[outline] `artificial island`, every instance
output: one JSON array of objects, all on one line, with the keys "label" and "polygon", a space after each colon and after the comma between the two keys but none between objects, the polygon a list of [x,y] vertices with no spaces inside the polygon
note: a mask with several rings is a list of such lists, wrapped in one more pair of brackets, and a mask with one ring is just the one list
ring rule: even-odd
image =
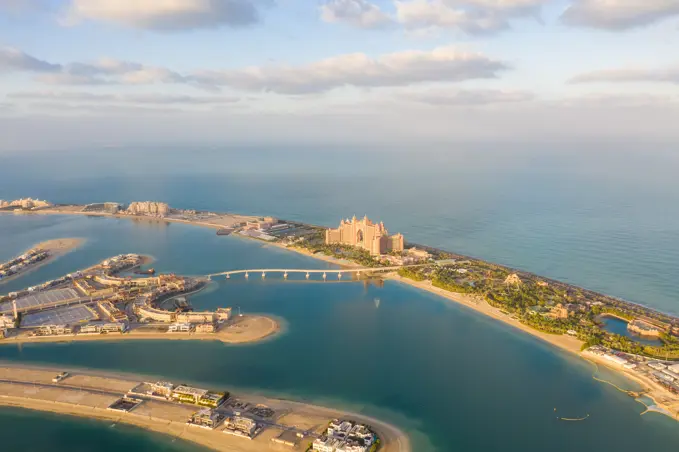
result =
[{"label": "artificial island", "polygon": [[[337,265],[338,269],[326,270],[282,269],[246,269],[205,275],[211,278],[256,274],[279,273],[285,278],[292,273],[306,273],[306,279],[322,272],[322,278],[349,276],[346,280],[377,276],[410,285],[436,294],[511,325],[561,348],[618,371],[641,384],[643,391],[625,391],[633,397],[647,396],[656,403],[649,409],[677,419],[679,415],[679,364],[673,360],[679,360],[679,318],[644,306],[537,275],[431,247],[406,242],[402,234],[390,235],[383,223],[374,223],[366,217],[341,220],[336,229],[273,218],[172,208],[161,202],[134,202],[127,206],[112,202],[83,205],[43,205],[24,208],[15,203],[3,210],[17,214],[64,214],[123,217],[139,221],[178,222],[214,228],[218,235],[236,235],[311,256]],[[624,330],[608,328],[611,321],[623,323]],[[339,451],[344,449],[318,448],[316,450]]]}]

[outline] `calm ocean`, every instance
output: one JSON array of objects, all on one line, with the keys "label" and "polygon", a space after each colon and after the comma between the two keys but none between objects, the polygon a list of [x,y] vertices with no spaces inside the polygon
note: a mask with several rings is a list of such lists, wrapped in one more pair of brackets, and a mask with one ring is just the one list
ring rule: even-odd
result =
[{"label": "calm ocean", "polygon": [[[677,267],[679,260],[679,185],[673,180],[679,161],[671,154],[600,153],[596,154],[469,151],[407,155],[396,152],[229,151],[196,149],[184,152],[149,150],[111,150],[87,153],[0,155],[0,199],[30,196],[62,202],[161,200],[180,207],[266,214],[334,226],[342,216],[368,214],[411,240],[519,267],[679,314]],[[137,372],[208,385],[302,399],[362,411],[394,422],[412,435],[416,451],[531,451],[658,450],[679,447],[679,429],[675,422],[655,414],[640,416],[643,406],[608,386],[593,381],[591,365],[496,322],[412,288],[389,282],[380,287],[351,283],[309,283],[269,279],[222,282],[193,299],[197,306],[237,305],[247,312],[269,312],[285,319],[287,332],[276,340],[249,346],[225,346],[220,344],[116,343],[0,346],[0,359]],[[218,237],[210,230],[183,225],[156,225],[115,219],[0,215],[0,261],[43,239],[73,236],[89,238],[84,248],[3,287],[3,292],[67,273],[122,251],[155,255],[157,270],[189,274],[273,264],[289,267],[322,267],[327,264],[234,237]],[[188,446],[134,430],[90,421],[68,420],[42,431],[55,441],[39,450],[100,450],[98,437],[116,432],[127,450],[179,450]],[[53,423],[54,417],[1,410],[1,436],[13,435],[31,422]],[[585,423],[561,423],[554,418],[554,407],[566,417],[591,416]],[[37,441],[24,434],[8,450],[25,450]]]}]

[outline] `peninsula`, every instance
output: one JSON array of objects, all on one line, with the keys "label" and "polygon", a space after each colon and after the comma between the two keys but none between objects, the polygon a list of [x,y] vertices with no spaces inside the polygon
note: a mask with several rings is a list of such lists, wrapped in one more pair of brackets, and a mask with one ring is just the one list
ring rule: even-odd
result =
[{"label": "peninsula", "polygon": [[[212,340],[227,343],[241,343],[259,341],[280,331],[280,323],[275,319],[260,315],[232,315],[232,308],[219,308],[215,311],[194,311],[184,296],[199,291],[209,282],[204,278],[188,278],[171,274],[133,278],[129,273],[151,259],[133,253],[109,258],[94,266],[20,291],[16,291],[0,297],[0,339],[5,338],[0,343],[112,340]],[[175,307],[171,310],[163,309],[160,305],[169,303]],[[153,274],[154,270],[138,271],[134,274]]]},{"label": "peninsula", "polygon": [[[652,409],[679,419],[679,369],[673,360],[679,360],[679,318],[644,306],[544,277],[447,251],[406,242],[401,234],[390,235],[382,223],[373,223],[367,217],[342,220],[336,229],[266,217],[247,216],[172,208],[165,203],[149,202],[135,202],[126,207],[116,203],[103,203],[84,205],[52,205],[12,210],[24,214],[68,214],[114,216],[142,221],[179,222],[217,229],[217,235],[233,234],[314,257],[347,268],[373,269],[372,275],[382,270],[384,277],[431,292],[504,322],[561,348],[621,372],[640,383],[645,389],[641,393],[653,399],[656,405]],[[627,324],[627,334],[622,335],[608,329],[606,321],[612,316]],[[638,340],[640,335],[655,337],[654,343]],[[356,277],[365,278],[367,271],[351,273]],[[249,274],[245,269],[234,273]],[[327,270],[341,276],[341,271]]]},{"label": "peninsula", "polygon": [[56,258],[73,250],[80,246],[84,243],[84,239],[76,238],[60,238],[42,242],[34,246],[20,255],[11,259],[4,263],[0,263],[0,285],[20,276],[24,275],[50,262]]},{"label": "peninsula", "polygon": [[273,448],[277,450],[325,450],[326,445],[334,445],[332,450],[359,452],[411,452],[407,436],[395,427],[363,415],[306,404],[245,394],[232,394],[222,388],[213,390],[133,375],[41,367],[23,367],[0,363],[0,406],[11,406],[105,420],[115,423],[125,423],[193,442],[213,450],[233,452],[256,452]]}]

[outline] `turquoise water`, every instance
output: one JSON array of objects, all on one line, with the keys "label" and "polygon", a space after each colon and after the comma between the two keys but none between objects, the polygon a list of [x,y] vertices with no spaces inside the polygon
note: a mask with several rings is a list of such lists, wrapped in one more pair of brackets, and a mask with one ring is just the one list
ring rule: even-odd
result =
[{"label": "turquoise water", "polygon": [[647,338],[631,333],[627,328],[628,322],[618,318],[605,316],[601,318],[605,329],[610,332],[630,338],[632,340],[643,344],[655,346],[662,345],[662,343],[659,339]]},{"label": "turquoise water", "polygon": [[[422,154],[415,158],[396,153],[271,151],[249,150],[238,154],[195,149],[189,161],[182,152],[123,150],[102,157],[101,152],[0,156],[0,199],[30,196],[61,202],[164,200],[173,206],[265,214],[329,225],[355,213],[383,220],[392,232],[403,232],[407,239],[508,264],[679,314],[679,281],[674,274],[679,257],[679,185],[674,181],[678,160],[673,154],[540,154],[531,152]],[[411,434],[418,452],[481,451],[662,450],[679,446],[677,423],[656,414],[638,416],[644,407],[611,387],[592,381],[593,366],[523,334],[452,303],[390,281],[379,287],[357,283],[309,283],[269,278],[221,282],[193,299],[198,307],[241,306],[244,311],[272,313],[286,320],[286,333],[275,340],[247,346],[159,342],[0,346],[0,359],[139,372],[177,380],[307,400],[364,412],[392,421]],[[122,251],[153,254],[158,271],[197,274],[229,269],[268,266],[323,268],[328,264],[235,237],[217,237],[213,231],[184,225],[155,225],[115,219],[0,215],[0,260],[15,254],[37,242],[49,238],[79,236],[89,239],[83,248],[2,287],[4,292],[76,270]],[[563,423],[555,420],[554,407],[562,417],[592,416],[585,422]],[[0,435],[12,434],[13,421],[0,423]],[[128,450],[144,450],[142,439]]]},{"label": "turquoise water", "polygon": [[61,415],[10,408],[0,408],[0,428],[3,433],[2,451],[42,452],[53,451],[88,452],[117,452],[128,450],[143,452],[192,452],[202,450],[189,443],[171,438],[165,435],[153,434],[146,431],[121,424],[111,427],[112,423],[84,419]]},{"label": "turquoise water", "polygon": [[[364,412],[396,423],[412,436],[416,451],[544,451],[570,451],[575,441],[580,449],[652,450],[679,444],[679,431],[674,421],[655,415],[638,416],[644,407],[611,387],[594,382],[590,365],[497,322],[423,292],[388,281],[381,287],[356,282],[332,283],[290,281],[268,277],[264,282],[260,278],[223,280],[193,300],[198,308],[237,304],[243,311],[272,313],[286,320],[286,332],[275,340],[246,346],[230,346],[214,343],[95,343],[0,346],[0,359],[32,363],[46,363],[136,372],[221,388],[237,389],[305,400]],[[155,256],[158,270],[197,274],[216,270],[270,265],[303,268],[324,268],[328,264],[244,239],[216,236],[212,230],[176,224],[162,226],[123,220],[72,217],[0,216],[1,258],[35,242],[68,234],[89,239],[83,248],[11,284],[20,285],[66,273],[115,253],[134,251]],[[562,417],[592,416],[576,426],[555,420],[554,407]],[[11,432],[11,424],[0,424],[0,432]]]}]

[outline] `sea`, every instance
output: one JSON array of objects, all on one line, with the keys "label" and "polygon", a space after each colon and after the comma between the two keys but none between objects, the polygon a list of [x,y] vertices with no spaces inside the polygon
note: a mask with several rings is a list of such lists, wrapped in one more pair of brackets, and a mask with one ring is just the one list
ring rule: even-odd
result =
[{"label": "sea", "polygon": [[[165,201],[174,207],[256,214],[331,226],[354,214],[384,221],[390,232],[404,232],[407,241],[439,247],[555,278],[679,315],[679,183],[675,182],[679,159],[673,149],[601,147],[462,146],[442,149],[242,148],[175,146],[0,154],[0,199],[35,196],[59,203],[148,200]],[[198,309],[237,305],[244,313],[267,313],[279,317],[285,326],[281,335],[258,344],[135,342],[0,345],[0,361],[128,372],[210,387],[294,399],[365,413],[395,424],[410,435],[414,451],[613,451],[664,450],[679,447],[679,423],[656,413],[645,413],[645,405],[592,378],[594,373],[632,388],[632,383],[517,330],[454,303],[397,282],[306,281],[269,276],[262,278],[219,280],[190,300]],[[68,273],[119,253],[150,254],[157,271],[196,275],[245,267],[330,268],[330,264],[236,236],[217,236],[213,230],[189,225],[124,219],[0,214],[0,261],[9,258],[39,241],[62,237],[85,237],[83,247],[0,287],[3,293]],[[145,450],[202,450],[193,444],[121,425],[13,409],[0,409],[2,451]],[[566,422],[558,419],[587,417],[583,422]]]}]

